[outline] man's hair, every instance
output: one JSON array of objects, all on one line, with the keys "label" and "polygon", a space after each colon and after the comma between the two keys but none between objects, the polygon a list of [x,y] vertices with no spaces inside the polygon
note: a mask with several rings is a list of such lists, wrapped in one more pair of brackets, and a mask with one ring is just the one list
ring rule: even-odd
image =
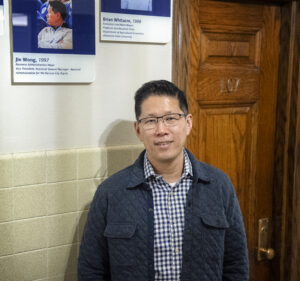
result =
[{"label": "man's hair", "polygon": [[60,13],[63,20],[65,20],[66,16],[67,16],[67,12],[65,4],[64,4],[57,0],[53,1],[49,1],[49,5],[51,6],[54,13],[56,14],[58,12]]},{"label": "man's hair", "polygon": [[141,106],[145,99],[146,100],[148,97],[153,96],[167,96],[174,97],[178,100],[180,109],[182,110],[184,114],[188,114],[188,106],[186,96],[184,92],[180,90],[177,86],[170,82],[165,80],[157,80],[155,81],[151,81],[144,84],[136,91],[135,96],[135,110],[136,120],[139,120],[138,119],[141,114]]}]

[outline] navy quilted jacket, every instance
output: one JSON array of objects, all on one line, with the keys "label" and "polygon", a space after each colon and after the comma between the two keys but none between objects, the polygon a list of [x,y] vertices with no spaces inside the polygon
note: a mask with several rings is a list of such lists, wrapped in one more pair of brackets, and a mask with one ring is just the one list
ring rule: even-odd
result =
[{"label": "navy quilted jacket", "polygon": [[[93,199],[83,234],[78,261],[78,281],[100,281],[104,280],[119,281],[154,281],[153,226],[153,202],[151,189],[145,181],[143,167],[144,151],[133,165],[117,173],[106,180],[100,185]],[[224,173],[213,167],[198,161],[192,154],[188,152],[193,168],[194,179],[192,187],[188,192],[185,213],[185,223],[183,247],[183,260],[181,276],[181,281],[248,281],[248,255],[243,222],[237,198],[230,180]]]}]

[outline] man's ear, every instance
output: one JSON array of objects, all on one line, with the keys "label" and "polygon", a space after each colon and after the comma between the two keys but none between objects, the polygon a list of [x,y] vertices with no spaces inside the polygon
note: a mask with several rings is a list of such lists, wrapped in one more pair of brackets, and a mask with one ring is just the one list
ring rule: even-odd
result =
[{"label": "man's ear", "polygon": [[137,136],[140,140],[140,129],[139,125],[137,121],[134,122],[134,128]]},{"label": "man's ear", "polygon": [[192,129],[192,123],[193,119],[191,114],[189,114],[186,116],[187,128],[187,135],[189,135]]}]

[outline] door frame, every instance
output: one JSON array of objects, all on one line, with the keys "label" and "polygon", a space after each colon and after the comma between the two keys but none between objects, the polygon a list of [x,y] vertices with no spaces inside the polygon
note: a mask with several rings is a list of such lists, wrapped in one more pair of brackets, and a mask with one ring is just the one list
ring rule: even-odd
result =
[{"label": "door frame", "polygon": [[[296,250],[300,248],[300,187],[300,134],[299,130],[300,126],[300,2],[283,0],[281,3],[281,22],[279,68],[278,75],[277,100],[275,147],[273,199],[274,213],[273,212],[274,230],[274,248],[277,249],[277,253],[272,263],[273,270],[278,273],[278,267],[281,274],[274,274],[276,281],[294,281],[293,276],[300,276],[300,253]],[[188,65],[190,53],[188,48],[191,37],[191,31],[190,12],[189,8],[191,4],[197,4],[198,0],[173,0],[172,74],[172,81],[187,93],[188,87],[188,78],[189,72]],[[186,144],[190,146],[189,139]],[[280,1],[276,1],[276,6]],[[238,2],[247,2],[241,0]]]},{"label": "door frame", "polygon": [[300,254],[297,250],[300,246],[300,232],[299,228],[300,212],[300,192],[299,188],[300,182],[300,134],[299,130],[300,116],[300,2],[292,1],[281,6],[281,24],[280,45],[277,99],[277,109],[275,147],[274,188],[273,205],[275,206],[274,211],[274,230],[275,234],[274,239],[275,247],[280,250],[280,254],[273,260],[273,268],[280,268],[280,275],[276,277],[276,281],[282,281],[286,280],[290,281],[297,280],[294,276],[300,277]]}]

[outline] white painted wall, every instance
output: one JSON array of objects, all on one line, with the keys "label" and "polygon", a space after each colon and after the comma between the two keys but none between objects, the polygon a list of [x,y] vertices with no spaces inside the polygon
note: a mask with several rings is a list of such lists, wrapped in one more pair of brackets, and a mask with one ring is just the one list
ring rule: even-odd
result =
[{"label": "white painted wall", "polygon": [[164,45],[157,44],[107,43],[99,41],[99,0],[95,0],[96,6],[96,79],[94,83],[86,85],[12,85],[11,74],[11,52],[8,0],[4,0],[5,16],[5,34],[0,37],[0,154],[33,151],[89,147],[109,145],[139,144],[133,129],[134,111],[134,103],[133,98],[135,90],[143,83],[155,79],[171,79],[171,43]]}]

